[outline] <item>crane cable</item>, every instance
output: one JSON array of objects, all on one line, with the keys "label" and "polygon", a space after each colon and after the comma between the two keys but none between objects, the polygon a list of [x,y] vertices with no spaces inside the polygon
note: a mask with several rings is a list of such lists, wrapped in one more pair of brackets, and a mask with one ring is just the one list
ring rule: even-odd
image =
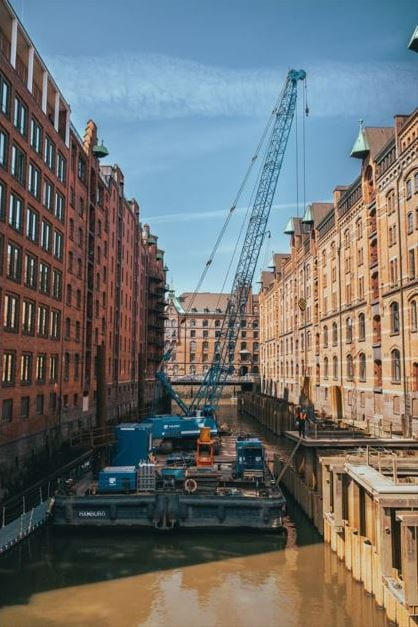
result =
[{"label": "crane cable", "polygon": [[[185,313],[186,316],[190,312],[197,295],[216,254],[228,226],[233,214],[237,207],[238,202],[249,178],[255,163],[258,158],[260,150],[264,143],[277,111],[277,105],[280,101],[280,97],[270,116],[264,129],[253,156],[247,169],[243,179],[224,223],[219,233],[214,246],[190,300]],[[248,215],[249,208],[251,205],[249,204],[243,224],[244,224]],[[186,318],[184,316],[180,322],[184,322]],[[242,226],[240,233],[242,232]]]}]

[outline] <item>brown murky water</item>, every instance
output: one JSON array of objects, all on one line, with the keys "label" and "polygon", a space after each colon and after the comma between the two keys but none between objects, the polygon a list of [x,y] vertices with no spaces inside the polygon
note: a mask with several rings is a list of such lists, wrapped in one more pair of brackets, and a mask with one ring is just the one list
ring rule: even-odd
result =
[{"label": "brown murky water", "polygon": [[[361,586],[353,581],[343,565],[322,541],[300,510],[290,502],[285,534],[227,533],[187,533],[167,534],[127,532],[58,532],[52,528],[46,528],[19,545],[0,560],[0,627],[107,626],[126,627],[282,627],[387,627],[384,613],[377,609],[372,597],[366,595]],[[258,433],[273,448],[286,446],[252,422],[238,418],[234,408],[225,407],[222,412],[238,429]]]}]

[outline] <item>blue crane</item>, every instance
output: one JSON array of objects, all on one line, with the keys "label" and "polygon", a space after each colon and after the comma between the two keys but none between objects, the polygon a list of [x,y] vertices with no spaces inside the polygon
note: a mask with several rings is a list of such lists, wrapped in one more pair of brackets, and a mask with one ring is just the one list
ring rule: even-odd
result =
[{"label": "blue crane", "polygon": [[296,108],[298,81],[304,81],[307,73],[303,70],[289,70],[285,84],[273,113],[274,121],[256,193],[232,286],[231,292],[219,335],[216,342],[212,362],[188,408],[177,396],[164,373],[158,373],[158,378],[186,415],[193,416],[199,409],[208,416],[213,413],[217,405],[223,386],[234,369],[235,349],[240,330],[241,320],[245,314],[248,297],[252,284],[259,256],[263,243],[270,213]]}]

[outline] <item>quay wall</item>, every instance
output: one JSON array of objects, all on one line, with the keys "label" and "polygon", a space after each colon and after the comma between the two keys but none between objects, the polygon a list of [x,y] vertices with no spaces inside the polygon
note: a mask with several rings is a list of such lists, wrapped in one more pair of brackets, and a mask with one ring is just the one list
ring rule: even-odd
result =
[{"label": "quay wall", "polygon": [[[367,593],[373,595],[378,606],[384,609],[389,620],[401,627],[418,626],[418,485],[408,481],[399,483],[394,475],[391,495],[379,494],[377,486],[383,481],[392,481],[371,466],[363,453],[351,451],[348,456],[348,449],[317,449],[313,446],[300,446],[286,467],[286,460],[275,456],[274,471],[276,476],[284,469],[282,484],[312,522],[339,560],[343,561],[353,580],[362,584]],[[277,436],[296,429],[295,415],[284,401],[261,394],[246,393],[239,397],[239,411],[253,418]],[[399,456],[398,463],[406,470],[411,469],[412,478],[418,467],[418,458],[411,449]],[[369,472],[376,485],[371,481],[369,488],[364,485],[364,472]],[[289,441],[289,459],[295,446],[294,441]],[[357,472],[358,464],[362,470]]]}]

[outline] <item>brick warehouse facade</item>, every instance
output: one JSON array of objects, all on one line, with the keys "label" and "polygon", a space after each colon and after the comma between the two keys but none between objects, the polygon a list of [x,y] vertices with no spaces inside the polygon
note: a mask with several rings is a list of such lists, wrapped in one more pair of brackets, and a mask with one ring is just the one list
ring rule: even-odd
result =
[{"label": "brick warehouse facade", "polygon": [[[167,374],[174,379],[184,377],[202,377],[206,372],[212,360],[217,336],[220,331],[225,313],[229,294],[220,293],[197,293],[192,301],[193,293],[183,293],[177,298],[173,290],[169,292],[165,337],[165,351],[171,350],[171,357],[166,366]],[[250,293],[246,309],[246,314],[241,324],[241,329],[237,343],[235,357],[235,371],[234,378],[238,377],[249,380],[259,380],[259,323],[258,296]]]},{"label": "brick warehouse facade", "polygon": [[393,128],[361,128],[351,156],[361,160],[361,174],[351,185],[336,187],[333,203],[314,203],[308,207],[303,219],[292,218],[285,231],[292,237],[290,254],[274,255],[274,272],[263,272],[260,298],[261,366],[263,392],[297,403],[307,395],[318,410],[328,415],[379,424],[386,431],[418,432],[418,336],[417,313],[418,291],[418,163],[417,155],[418,111],[408,116],[396,116]]},{"label": "brick warehouse facade", "polygon": [[89,120],[82,139],[71,123],[69,107],[9,4],[0,1],[0,214],[0,377],[0,472],[8,466],[21,467],[24,458],[63,440],[80,428],[146,411],[154,400],[154,375],[163,354],[165,285],[164,253],[157,246],[157,238],[139,222],[139,203],[125,198],[123,172],[116,166],[101,166],[99,159],[108,153],[98,142],[96,124]]}]

